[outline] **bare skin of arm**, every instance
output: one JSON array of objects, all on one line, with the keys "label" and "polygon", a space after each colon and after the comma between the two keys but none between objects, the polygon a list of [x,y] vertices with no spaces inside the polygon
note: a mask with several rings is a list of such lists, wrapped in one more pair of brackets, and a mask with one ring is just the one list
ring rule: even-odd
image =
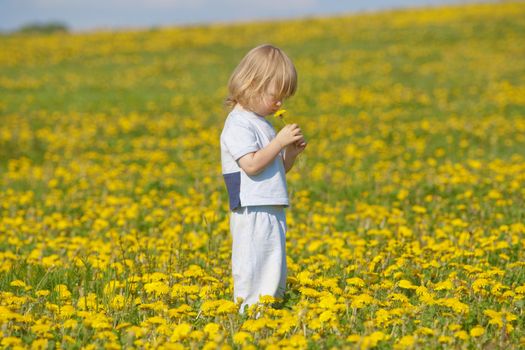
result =
[{"label": "bare skin of arm", "polygon": [[[238,163],[241,168],[250,176],[257,175],[272,162],[282,149],[304,138],[303,137],[301,130],[296,124],[289,124],[284,127],[270,143],[263,148],[255,152],[249,153],[239,158]],[[293,165],[293,160],[291,164]]]},{"label": "bare skin of arm", "polygon": [[287,146],[285,150],[284,163],[285,171],[288,172],[293,167],[295,160],[300,153],[304,150],[307,144],[303,137],[302,139],[291,144]]}]

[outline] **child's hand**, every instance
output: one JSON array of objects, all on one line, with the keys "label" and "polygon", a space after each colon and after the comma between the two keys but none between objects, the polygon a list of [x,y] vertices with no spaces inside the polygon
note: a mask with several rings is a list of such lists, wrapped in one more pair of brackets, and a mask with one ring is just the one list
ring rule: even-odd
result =
[{"label": "child's hand", "polygon": [[301,130],[297,124],[288,124],[280,130],[276,137],[277,141],[278,141],[282,148],[299,141],[302,139],[304,143],[304,139]]},{"label": "child's hand", "polygon": [[286,149],[287,156],[290,156],[295,157],[302,152],[303,152],[307,145],[307,143],[304,138],[303,136],[301,139],[287,146]]}]

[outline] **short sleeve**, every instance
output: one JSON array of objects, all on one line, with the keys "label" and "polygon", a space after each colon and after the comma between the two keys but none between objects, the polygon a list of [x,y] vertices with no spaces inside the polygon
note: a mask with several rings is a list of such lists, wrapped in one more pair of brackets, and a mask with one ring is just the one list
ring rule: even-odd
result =
[{"label": "short sleeve", "polygon": [[247,125],[243,125],[239,123],[230,123],[225,129],[223,135],[223,140],[225,144],[232,156],[236,161],[240,158],[246,154],[259,150],[259,146],[257,142],[257,138],[255,132]]}]

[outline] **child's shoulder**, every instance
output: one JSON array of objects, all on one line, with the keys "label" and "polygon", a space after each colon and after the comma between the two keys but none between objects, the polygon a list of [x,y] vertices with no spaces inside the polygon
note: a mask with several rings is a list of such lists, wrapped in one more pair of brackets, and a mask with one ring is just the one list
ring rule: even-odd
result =
[{"label": "child's shoulder", "polygon": [[225,127],[229,126],[236,125],[247,127],[250,127],[250,123],[249,119],[251,116],[249,111],[247,111],[239,109],[233,109],[228,115],[225,122]]}]

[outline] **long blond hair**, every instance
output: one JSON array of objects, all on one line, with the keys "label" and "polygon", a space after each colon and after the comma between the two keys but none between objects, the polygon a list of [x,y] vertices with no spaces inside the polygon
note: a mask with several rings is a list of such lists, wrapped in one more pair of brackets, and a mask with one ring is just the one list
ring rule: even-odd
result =
[{"label": "long blond hair", "polygon": [[234,70],[229,80],[228,85],[229,95],[225,102],[231,108],[238,103],[245,107],[250,109],[255,100],[272,89],[276,95],[274,97],[280,100],[294,95],[297,88],[297,72],[290,58],[280,49],[271,45],[265,44],[256,47],[249,51]]}]

